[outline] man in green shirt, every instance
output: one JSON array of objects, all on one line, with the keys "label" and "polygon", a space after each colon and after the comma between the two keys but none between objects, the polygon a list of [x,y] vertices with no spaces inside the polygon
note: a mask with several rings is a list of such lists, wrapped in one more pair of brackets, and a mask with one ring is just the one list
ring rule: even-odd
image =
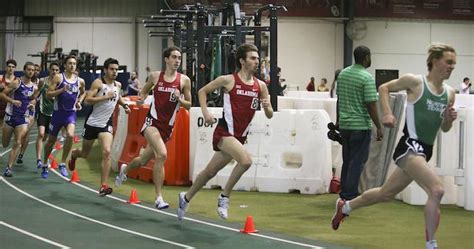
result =
[{"label": "man in green shirt", "polygon": [[359,179],[364,165],[368,158],[371,137],[372,121],[374,122],[377,128],[377,140],[381,140],[383,135],[381,125],[378,117],[376,103],[378,99],[374,78],[366,69],[371,66],[371,54],[369,48],[362,46],[358,46],[354,51],[354,57],[355,63],[341,71],[337,79],[338,83],[337,87],[338,105],[337,103],[338,126],[344,141],[342,150],[343,154],[343,162],[341,176],[341,187],[340,198],[344,200],[351,200],[359,195],[358,191]]},{"label": "man in green shirt", "polygon": [[40,91],[39,102],[39,111],[37,115],[37,119],[38,133],[36,144],[37,162],[37,167],[41,168],[42,164],[41,157],[43,149],[43,143],[46,139],[45,134],[49,134],[49,126],[53,110],[53,100],[46,97],[46,93],[48,89],[49,83],[53,78],[54,80],[55,75],[60,73],[59,63],[53,61],[49,66],[49,76],[44,78],[40,79],[38,86]]},{"label": "man in green shirt", "polygon": [[434,236],[439,223],[440,213],[439,207],[444,191],[443,183],[436,173],[429,168],[427,163],[431,158],[434,141],[440,128],[444,132],[450,131],[453,122],[457,117],[457,113],[454,108],[455,90],[442,82],[449,78],[456,65],[456,53],[453,47],[445,44],[437,43],[431,45],[428,51],[429,55],[427,60],[428,76],[421,75],[405,74],[400,78],[384,84],[379,88],[382,108],[384,113],[383,124],[388,127],[395,127],[396,119],[393,115],[389,103],[389,92],[397,92],[406,89],[407,97],[406,118],[404,132],[395,150],[393,157],[398,167],[392,174],[382,187],[370,189],[351,201],[337,200],[336,209],[332,222],[333,229],[338,229],[341,221],[353,210],[380,202],[391,200],[414,180],[427,194],[428,198],[425,207],[425,215],[426,249],[438,249]]}]

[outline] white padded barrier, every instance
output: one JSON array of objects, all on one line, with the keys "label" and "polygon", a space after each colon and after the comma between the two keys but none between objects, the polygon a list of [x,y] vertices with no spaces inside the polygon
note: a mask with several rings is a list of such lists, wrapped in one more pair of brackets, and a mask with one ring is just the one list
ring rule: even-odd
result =
[{"label": "white padded barrier", "polygon": [[330,92],[318,92],[300,91],[286,91],[285,94],[285,96],[290,97],[303,98],[322,99],[329,99],[330,97]]},{"label": "white padded barrier", "polygon": [[[293,109],[312,109],[325,110],[329,115],[331,123],[332,122],[336,123],[337,100],[336,98],[326,98],[323,94],[328,94],[329,97],[329,93],[325,92],[320,93],[316,92],[292,91],[294,92],[289,91],[289,96],[278,96],[278,110]],[[332,152],[332,164],[336,169],[335,173],[339,176],[341,172],[342,160],[342,146],[336,142],[331,142]],[[315,93],[320,94],[324,97],[318,98],[301,98],[302,93]]]},{"label": "white padded barrier", "polygon": [[469,95],[465,94],[456,94],[455,105],[456,108],[462,108],[460,107],[469,108],[474,108],[474,95],[472,94]]},{"label": "white padded barrier", "polygon": [[278,110],[289,109],[316,109],[325,110],[329,114],[331,122],[335,122],[336,120],[337,103],[337,99],[333,98],[308,98],[294,97],[278,96]]},{"label": "white padded barrier", "polygon": [[[263,111],[256,112],[249,131],[248,140],[245,146],[252,155],[253,165],[239,180],[234,189],[239,190],[255,190],[267,192],[286,192],[297,190],[304,194],[327,193],[331,175],[331,157],[330,142],[326,137],[327,130],[326,126],[329,121],[327,113],[321,110],[286,110],[274,113],[273,119],[267,119]],[[200,108],[191,108],[190,127],[190,160],[191,164],[190,171],[193,180],[204,169],[214,153],[212,149],[212,136],[215,125],[212,127],[204,125]],[[204,186],[208,188],[215,186],[224,187],[236,162],[232,161]],[[210,112],[217,118],[221,117],[222,108],[209,108]]]},{"label": "white padded barrier", "polygon": [[282,110],[275,114],[271,120],[266,119],[264,115],[257,116],[254,123],[258,127],[253,127],[252,135],[259,132],[260,140],[258,162],[256,169],[256,184],[259,191],[270,192],[287,192],[293,190],[298,190],[302,193],[308,194],[323,193],[327,193],[332,174],[331,155],[331,142],[326,136],[329,117],[324,110]]}]

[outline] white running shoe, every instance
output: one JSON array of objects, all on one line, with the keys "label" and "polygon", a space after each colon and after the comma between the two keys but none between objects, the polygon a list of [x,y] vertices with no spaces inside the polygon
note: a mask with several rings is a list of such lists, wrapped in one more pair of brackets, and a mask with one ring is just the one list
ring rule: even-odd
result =
[{"label": "white running shoe", "polygon": [[169,208],[169,204],[166,202],[164,200],[160,195],[159,198],[158,196],[155,202],[155,207],[160,210],[166,209]]},{"label": "white running shoe", "polygon": [[218,204],[217,211],[219,215],[222,219],[227,219],[228,217],[229,199],[228,197],[224,197],[220,194],[219,193],[218,200]]},{"label": "white running shoe", "polygon": [[126,164],[122,164],[120,168],[119,175],[117,175],[115,181],[115,185],[116,187],[120,187],[122,183],[126,181],[127,179],[127,175],[124,173],[127,166]]},{"label": "white running shoe", "polygon": [[179,206],[177,210],[177,216],[179,221],[181,221],[183,219],[186,212],[187,208],[189,204],[186,200],[185,197],[186,192],[182,192],[178,194],[178,202]]}]

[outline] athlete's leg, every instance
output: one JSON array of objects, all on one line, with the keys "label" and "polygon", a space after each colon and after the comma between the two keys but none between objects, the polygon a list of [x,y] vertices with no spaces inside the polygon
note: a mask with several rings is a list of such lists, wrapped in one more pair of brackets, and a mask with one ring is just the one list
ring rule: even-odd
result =
[{"label": "athlete's leg", "polygon": [[443,183],[433,170],[429,168],[427,163],[424,157],[416,155],[412,153],[408,155],[408,156],[405,162],[405,166],[403,168],[413,179],[420,187],[424,189],[428,196],[427,202],[425,206],[425,221],[427,241],[434,240],[436,230],[439,223],[440,207],[440,203],[442,198],[444,194],[444,190]]},{"label": "athlete's leg", "polygon": [[65,164],[65,162],[66,162],[72,147],[74,134],[75,130],[75,124],[73,123],[69,123],[66,127],[66,138],[64,143],[63,152],[61,160],[61,164]]},{"label": "athlete's leg", "polygon": [[36,152],[37,160],[41,160],[41,153],[43,149],[43,143],[46,137],[45,135],[46,127],[42,125],[38,126],[38,133],[36,143]]},{"label": "athlete's leg", "polygon": [[102,149],[102,162],[101,181],[101,185],[107,185],[107,180],[110,172],[111,164],[111,150],[113,138],[112,134],[108,132],[102,132],[98,134],[98,139]]},{"label": "athlete's leg", "polygon": [[211,159],[204,170],[199,173],[191,186],[186,193],[186,198],[189,202],[201,188],[212,178],[226,165],[232,160],[232,157],[226,153],[221,151],[219,151],[214,153],[213,157]]},{"label": "athlete's leg", "polygon": [[12,133],[13,135],[14,128],[10,126],[7,124],[5,124],[2,129],[2,145],[4,148],[8,147],[11,139]]},{"label": "athlete's leg", "polygon": [[19,159],[22,159],[22,157],[25,153],[29,143],[29,135],[30,131],[34,124],[35,120],[34,116],[29,116],[29,122],[27,128],[26,133],[23,137],[22,141],[21,148],[19,156]]},{"label": "athlete's leg", "polygon": [[21,148],[21,144],[23,137],[26,133],[27,129],[27,124],[23,125],[20,125],[14,128],[14,142],[12,146],[12,149],[9,156],[8,163],[8,167],[12,167],[14,163],[16,157],[19,152],[20,152]]},{"label": "athlete's leg", "polygon": [[51,153],[53,149],[54,144],[56,143],[57,139],[56,135],[52,134],[49,134],[48,139],[44,147],[43,162],[43,164],[47,164],[49,156]]},{"label": "athlete's leg", "polygon": [[384,183],[382,187],[374,188],[367,190],[363,194],[348,202],[351,210],[357,209],[361,207],[372,205],[379,202],[389,201],[393,199],[395,195],[402,191],[407,186],[412,182],[412,178],[403,170],[397,167],[386,182]]},{"label": "athlete's leg", "polygon": [[164,179],[164,164],[166,160],[167,156],[167,151],[166,146],[160,134],[158,128],[151,126],[145,129],[143,133],[147,141],[153,152],[155,159],[155,163],[153,171],[153,178],[155,187],[155,191],[157,196],[162,196],[161,191]]},{"label": "athlete's leg", "polygon": [[0,113],[0,130],[2,130],[4,125],[4,122],[5,112],[1,112],[3,113]]},{"label": "athlete's leg", "polygon": [[87,158],[90,153],[91,150],[95,141],[95,139],[87,140],[89,139],[83,139],[81,148],[73,149],[71,152],[71,159],[83,158]]},{"label": "athlete's leg", "polygon": [[232,171],[230,176],[226,184],[222,193],[224,196],[229,197],[230,193],[237,182],[245,172],[249,169],[252,164],[252,160],[251,156],[242,144],[234,137],[223,137],[220,142],[218,146],[220,150],[231,156],[237,163],[237,164]]}]

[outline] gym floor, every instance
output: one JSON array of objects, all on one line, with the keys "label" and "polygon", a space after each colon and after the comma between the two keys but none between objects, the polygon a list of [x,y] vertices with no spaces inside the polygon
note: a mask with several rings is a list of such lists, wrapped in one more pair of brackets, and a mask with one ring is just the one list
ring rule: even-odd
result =
[{"label": "gym floor", "polygon": [[[191,203],[185,221],[178,222],[176,216],[177,194],[187,188],[166,186],[163,195],[172,207],[166,211],[156,210],[153,206],[154,197],[153,188],[150,184],[130,179],[120,188],[115,188],[112,195],[104,198],[98,197],[97,192],[100,170],[100,153],[93,153],[88,160],[79,159],[77,168],[82,182],[73,184],[53,170],[48,179],[42,179],[36,169],[34,141],[37,133],[35,128],[30,135],[30,143],[22,165],[17,165],[13,168],[14,176],[10,178],[0,177],[0,248],[149,248],[153,247],[166,248],[418,248],[423,247],[423,207],[412,206],[395,201],[369,207],[354,213],[337,232],[332,231],[329,224],[334,208],[335,195],[310,195],[243,192],[234,192],[231,201],[230,217],[228,221],[219,220],[215,211],[218,190],[202,190]],[[474,248],[474,214],[458,207],[443,205],[441,225],[437,235],[440,248]],[[244,225],[247,215],[252,215],[259,233],[248,235],[238,232]],[[135,205],[126,204],[131,189],[136,189],[142,203]],[[2,153],[1,166],[5,165],[9,149]],[[82,122],[78,122],[77,134],[81,134]],[[114,172],[108,182],[113,185]],[[60,157],[62,151],[58,151],[55,158]]]}]

